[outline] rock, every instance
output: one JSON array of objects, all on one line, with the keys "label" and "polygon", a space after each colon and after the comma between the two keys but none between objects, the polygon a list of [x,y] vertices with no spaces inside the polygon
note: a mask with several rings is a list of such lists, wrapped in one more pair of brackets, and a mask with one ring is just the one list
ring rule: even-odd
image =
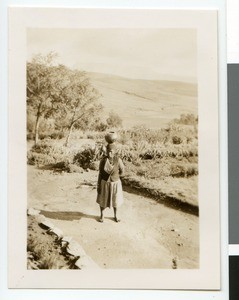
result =
[{"label": "rock", "polygon": [[178,265],[177,267],[177,259],[175,256],[172,260],[172,269],[177,269]]},{"label": "rock", "polygon": [[45,216],[41,215],[37,215],[36,218],[36,222],[37,220],[38,224],[40,224],[46,220]]},{"label": "rock", "polygon": [[31,216],[35,216],[40,214],[40,210],[37,210],[33,208],[29,208],[27,211],[27,215]]},{"label": "rock", "polygon": [[27,253],[27,258],[31,260],[32,259],[34,259],[33,254],[31,253]]},{"label": "rock", "polygon": [[99,268],[99,267],[90,257],[85,255],[85,256],[80,257],[76,262],[75,265],[76,266],[80,269],[95,268]]},{"label": "rock", "polygon": [[177,243],[178,246],[183,246],[183,243]]},{"label": "rock", "polygon": [[84,250],[76,241],[72,240],[68,245],[66,249],[67,253],[68,253],[75,256],[85,256],[86,254]]},{"label": "rock", "polygon": [[38,263],[34,261],[28,261],[27,264],[27,269],[34,270],[38,270],[39,268],[38,267]]},{"label": "rock", "polygon": [[62,238],[63,236],[63,232],[58,228],[54,228],[50,230],[50,234],[51,233],[55,234],[58,238]]},{"label": "rock", "polygon": [[67,236],[63,236],[62,238],[62,242],[69,242],[67,243],[71,242],[72,238],[73,237]]},{"label": "rock", "polygon": [[40,225],[42,225],[47,228],[52,229],[54,228],[54,225],[48,220],[46,219],[42,221],[41,220]]}]

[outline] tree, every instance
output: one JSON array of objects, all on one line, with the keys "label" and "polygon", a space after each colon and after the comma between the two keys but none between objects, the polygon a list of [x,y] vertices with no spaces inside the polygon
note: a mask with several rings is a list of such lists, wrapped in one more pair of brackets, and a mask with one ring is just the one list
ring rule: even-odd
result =
[{"label": "tree", "polygon": [[105,131],[108,127],[108,124],[102,120],[102,117],[98,116],[94,118],[94,122],[91,123],[90,128],[92,130],[98,131],[101,132]]},{"label": "tree", "polygon": [[109,116],[106,121],[109,127],[113,127],[117,128],[122,127],[122,120],[118,114],[112,111],[109,114]]},{"label": "tree", "polygon": [[99,97],[101,96],[99,93],[91,84],[85,73],[77,70],[69,70],[67,75],[69,79],[69,83],[62,96],[65,98],[65,109],[67,116],[68,123],[67,127],[68,133],[66,138],[65,145],[66,146],[68,145],[71,134],[74,127],[76,127],[84,129],[89,128],[90,125],[99,114],[103,107],[98,101]]},{"label": "tree", "polygon": [[57,55],[52,52],[45,56],[41,55],[37,55],[33,58],[32,62],[27,62],[27,104],[28,110],[34,111],[36,118],[34,131],[35,135],[35,145],[38,141],[39,137],[39,126],[42,119],[45,118],[47,119],[54,115],[63,113],[62,108],[62,94],[68,83],[65,75],[67,70],[65,66],[59,65],[54,65],[54,62]]},{"label": "tree", "polygon": [[55,65],[55,59],[56,55],[54,53],[50,53],[45,56],[39,55],[34,57],[31,63],[27,63],[27,102],[28,110],[34,111],[36,117],[35,126],[35,145],[38,141],[39,137],[39,126],[42,119],[54,118],[57,125],[61,124],[61,128],[65,127],[68,131],[65,143],[67,147],[72,130],[76,126],[80,127],[87,126],[94,121],[94,119],[102,109],[102,106],[97,102],[100,95],[96,89],[91,84],[89,78],[87,78],[86,73],[78,70],[72,70],[63,65]]}]

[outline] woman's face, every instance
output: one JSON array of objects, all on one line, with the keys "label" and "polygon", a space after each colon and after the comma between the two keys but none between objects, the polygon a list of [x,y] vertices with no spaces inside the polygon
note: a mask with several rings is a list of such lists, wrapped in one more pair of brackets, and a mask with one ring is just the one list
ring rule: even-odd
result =
[{"label": "woman's face", "polygon": [[107,150],[107,154],[109,158],[113,158],[115,153],[115,151],[111,149],[112,150]]}]

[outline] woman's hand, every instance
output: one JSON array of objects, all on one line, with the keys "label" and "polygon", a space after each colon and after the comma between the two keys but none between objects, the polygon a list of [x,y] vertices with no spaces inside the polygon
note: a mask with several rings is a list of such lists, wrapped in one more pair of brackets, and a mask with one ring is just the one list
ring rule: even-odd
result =
[{"label": "woman's hand", "polygon": [[99,183],[97,186],[97,193],[100,194],[101,192],[101,188]]}]

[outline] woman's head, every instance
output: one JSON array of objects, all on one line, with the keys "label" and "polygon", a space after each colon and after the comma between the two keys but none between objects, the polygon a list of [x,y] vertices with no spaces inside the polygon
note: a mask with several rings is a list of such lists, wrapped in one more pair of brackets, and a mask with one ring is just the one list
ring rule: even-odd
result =
[{"label": "woman's head", "polygon": [[111,143],[112,144],[107,144],[106,150],[107,156],[111,158],[112,157],[114,157],[116,151],[116,147],[115,144]]}]

